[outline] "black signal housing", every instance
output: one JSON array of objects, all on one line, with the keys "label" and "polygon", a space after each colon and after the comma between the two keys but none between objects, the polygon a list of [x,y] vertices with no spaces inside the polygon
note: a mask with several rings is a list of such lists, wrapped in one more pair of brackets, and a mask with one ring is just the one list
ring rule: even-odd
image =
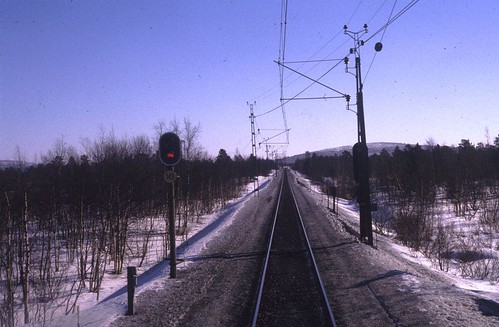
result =
[{"label": "black signal housing", "polygon": [[175,133],[171,132],[166,133],[162,134],[159,140],[159,153],[160,159],[162,163],[168,166],[175,166],[181,159],[181,147],[180,138]]}]

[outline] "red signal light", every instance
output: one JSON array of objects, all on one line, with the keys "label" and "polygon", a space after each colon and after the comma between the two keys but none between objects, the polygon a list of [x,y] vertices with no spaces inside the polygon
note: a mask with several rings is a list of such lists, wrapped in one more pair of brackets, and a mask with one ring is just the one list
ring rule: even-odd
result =
[{"label": "red signal light", "polygon": [[168,166],[174,166],[180,161],[181,157],[181,149],[180,140],[178,136],[174,133],[168,132],[160,136],[159,143],[159,153],[160,159],[162,163]]}]

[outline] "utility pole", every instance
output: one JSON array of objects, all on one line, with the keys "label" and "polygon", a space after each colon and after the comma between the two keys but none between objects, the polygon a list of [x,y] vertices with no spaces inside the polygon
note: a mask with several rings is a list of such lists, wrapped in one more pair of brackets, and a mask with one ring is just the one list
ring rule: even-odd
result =
[{"label": "utility pole", "polygon": [[[360,47],[364,45],[364,41],[360,40],[360,37],[367,33],[367,24],[365,24],[363,30],[356,32],[350,32],[345,24],[344,29],[344,33],[349,36],[354,40],[354,47],[350,49],[350,54],[355,54],[355,67],[356,87],[357,113],[358,135],[358,143],[354,145],[353,151],[354,163],[354,174],[358,187],[358,201],[360,213],[360,241],[373,246],[372,218],[371,213],[372,208],[370,196],[369,175],[369,161],[365,127],[363,99],[363,88],[361,70]],[[348,57],[345,57],[345,62],[348,71]]]},{"label": "utility pole", "polygon": [[[357,200],[359,204],[360,218],[360,241],[373,246],[372,218],[371,212],[375,206],[371,204],[370,196],[369,177],[369,158],[366,137],[364,113],[363,100],[363,88],[361,70],[360,47],[365,44],[360,38],[367,33],[367,24],[365,24],[362,30],[355,32],[349,31],[345,24],[343,32],[354,40],[354,47],[350,49],[350,55],[355,55],[355,73],[349,72],[349,59],[347,55],[343,60],[346,65],[346,72],[354,75],[356,79],[357,121],[357,130],[358,142],[353,146],[354,174],[355,180],[357,184]],[[286,65],[284,61],[278,60],[277,64],[294,72],[338,94],[337,96],[309,97],[300,98],[296,97],[290,98],[283,98],[281,90],[281,101],[321,99],[322,100],[333,98],[345,98],[347,102],[347,108],[349,111],[350,99],[350,95],[341,92],[319,81],[325,74],[317,79],[314,79]],[[375,51],[380,51],[383,45],[379,42],[375,46]]]},{"label": "utility pole", "polygon": [[255,100],[252,104],[248,102],[246,103],[249,105],[250,109],[250,116],[249,116],[251,124],[251,133],[252,151],[252,155],[254,162],[254,171],[253,178],[254,190],[257,190],[258,186],[258,182],[257,175],[258,171],[257,166],[257,158],[256,141],[255,126],[254,119],[255,121],[254,110],[253,106],[257,104]]}]

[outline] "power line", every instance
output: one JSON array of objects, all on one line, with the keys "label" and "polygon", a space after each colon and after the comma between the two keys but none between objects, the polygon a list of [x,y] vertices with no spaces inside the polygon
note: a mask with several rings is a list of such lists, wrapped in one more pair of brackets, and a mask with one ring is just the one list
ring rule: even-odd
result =
[{"label": "power line", "polygon": [[[378,53],[378,51],[377,50],[374,54],[374,55],[367,70],[366,74],[364,77],[364,84],[366,80],[369,73]],[[395,0],[391,11],[387,23],[390,21],[394,11],[395,7],[397,3],[397,0]],[[387,29],[385,28],[379,42],[382,42]],[[382,4],[386,3],[386,1]],[[381,10],[381,7],[380,8]],[[378,10],[379,12],[379,9]]]},{"label": "power line", "polygon": [[347,22],[347,26],[348,25],[356,14],[359,8],[363,2],[364,1],[360,1],[356,8],[352,14]]},{"label": "power line", "polygon": [[416,4],[419,0],[413,0],[408,4],[398,13],[384,25],[379,29],[372,35],[363,42],[366,43],[382,31],[384,30],[396,20],[405,13]]},{"label": "power line", "polygon": [[[280,25],[279,46],[279,52],[278,57],[280,61],[284,61],[287,29],[287,15],[288,9],[287,11],[288,0],[283,0],[281,3],[281,21]],[[257,99],[269,93],[278,87],[279,87],[282,95],[282,87],[284,78],[283,73],[280,67],[280,79],[279,84],[266,91],[257,97]]]},{"label": "power line", "polygon": [[314,82],[315,85],[315,83],[320,85],[339,94],[343,97],[347,95],[319,81],[321,79],[335,68],[337,67],[339,63],[343,62],[343,59],[340,59],[338,64],[334,65],[332,68],[327,71],[317,79],[314,79],[305,75],[306,74],[301,73],[298,71],[287,66],[282,63],[278,63],[279,65],[284,67],[292,71],[301,76]]},{"label": "power line", "polygon": [[[258,117],[264,116],[281,108],[284,116],[284,106],[293,100],[297,99],[302,94],[333,69],[337,67],[340,62],[334,66],[316,80],[315,80],[308,86],[294,96],[290,98],[285,99],[283,95],[284,81],[284,60],[287,22],[287,14],[288,2],[287,0],[283,0],[281,10],[281,34],[279,54],[279,61],[277,62],[281,68],[280,69],[281,104],[262,113],[254,116]],[[416,4],[420,0],[413,0],[403,8],[392,18],[391,18],[397,2],[396,0],[390,14],[390,17],[386,23],[367,39],[363,43],[367,42],[380,33],[383,32],[382,36],[382,40],[387,28],[391,24]],[[311,61],[310,59],[314,57],[328,44],[338,36],[341,32],[338,32],[323,46],[311,56],[309,60],[303,62],[315,62],[320,63],[320,61]],[[359,9],[363,1],[360,1],[353,13],[348,20],[351,21]],[[371,20],[376,16],[379,11],[384,5],[387,2],[385,1],[371,18]],[[344,43],[328,55],[329,57],[348,41],[345,41]],[[374,59],[374,57],[368,69],[366,76],[372,66]],[[334,89],[332,90],[344,96],[345,94]],[[304,75],[298,72],[302,77]],[[321,83],[318,84],[325,86]]]},{"label": "power line", "polygon": [[[279,47],[279,62],[285,62],[284,58],[285,52],[287,29],[288,0],[283,0],[281,3],[281,25]],[[312,55],[310,56],[308,60],[302,61],[302,63],[315,62],[319,64],[321,60],[310,60],[313,58],[324,49],[324,48],[341,34],[344,32],[341,28],[340,30]],[[279,105],[261,114],[254,116],[256,117],[263,116],[272,112],[280,108],[284,111],[284,106],[290,101],[296,98],[313,85],[309,85],[307,88],[290,99],[283,102]],[[280,77],[281,99],[284,99],[283,90],[285,78],[284,75],[284,68],[280,66]],[[360,7],[363,1],[361,0],[348,20],[351,21]],[[326,58],[327,58],[337,51],[343,47],[347,40],[327,55]],[[276,86],[268,90],[258,97],[258,98],[270,92],[276,88]],[[294,82],[300,78],[298,76],[295,80],[291,81],[288,85]],[[308,72],[318,65],[315,65],[305,72]],[[334,61],[335,59],[328,59]],[[321,61],[327,61],[327,59]]]},{"label": "power line", "polygon": [[[279,61],[284,62],[285,60],[285,52],[287,29],[287,24],[288,4],[288,0],[283,0],[282,2],[283,8],[281,8],[281,35],[283,40],[282,45],[282,53],[280,49]],[[286,136],[287,143],[289,143],[289,130],[287,125],[287,121],[285,111],[284,103],[280,100],[282,105],[280,106],[283,119]],[[284,79],[284,69],[279,65],[280,77],[280,99],[284,98],[283,97]],[[284,11],[284,29],[282,29],[282,17]]]},{"label": "power line", "polygon": [[[260,117],[268,114],[281,108],[282,106],[283,105],[288,103],[296,99],[307,90],[315,84],[316,84],[316,81],[312,79],[315,82],[313,82],[301,91],[294,96],[288,99],[281,98],[282,104],[275,107],[258,115],[255,115],[255,117]],[[316,80],[318,81],[319,80],[335,68],[341,63],[344,61],[340,61],[320,77]],[[346,97],[347,95],[335,90],[335,92],[336,92],[342,95],[341,97]]]},{"label": "power line", "polygon": [[376,11],[367,22],[368,26],[374,18],[375,17],[377,16],[380,11],[384,6],[388,0],[385,0],[379,7]]}]

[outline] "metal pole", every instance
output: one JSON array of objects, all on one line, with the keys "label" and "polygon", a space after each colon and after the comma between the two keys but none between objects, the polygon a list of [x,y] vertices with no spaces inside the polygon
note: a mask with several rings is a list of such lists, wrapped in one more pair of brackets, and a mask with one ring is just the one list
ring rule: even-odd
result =
[{"label": "metal pole", "polygon": [[[175,182],[173,182],[169,184],[171,185],[170,190],[168,193],[169,224],[170,244],[170,278],[176,278],[177,269],[176,268],[176,239],[175,216],[175,204],[174,200]],[[171,167],[172,172],[174,167]]]},{"label": "metal pole", "polygon": [[255,124],[254,105],[256,105],[256,101],[254,101],[252,105],[248,102],[247,102],[250,108],[250,113],[251,129],[252,151],[252,156],[254,161],[254,165],[253,182],[254,190],[256,190],[255,195],[256,197],[259,193],[258,177],[258,165],[257,156],[256,141]]},{"label": "metal pole", "polygon": [[360,224],[360,240],[372,246],[373,244],[372,222],[369,180],[369,161],[366,138],[364,114],[362,85],[361,74],[361,64],[360,57],[357,53],[355,61],[357,88],[357,104],[358,134],[358,140],[364,148],[366,150],[361,152],[360,162],[361,160],[359,175],[359,196]]}]

